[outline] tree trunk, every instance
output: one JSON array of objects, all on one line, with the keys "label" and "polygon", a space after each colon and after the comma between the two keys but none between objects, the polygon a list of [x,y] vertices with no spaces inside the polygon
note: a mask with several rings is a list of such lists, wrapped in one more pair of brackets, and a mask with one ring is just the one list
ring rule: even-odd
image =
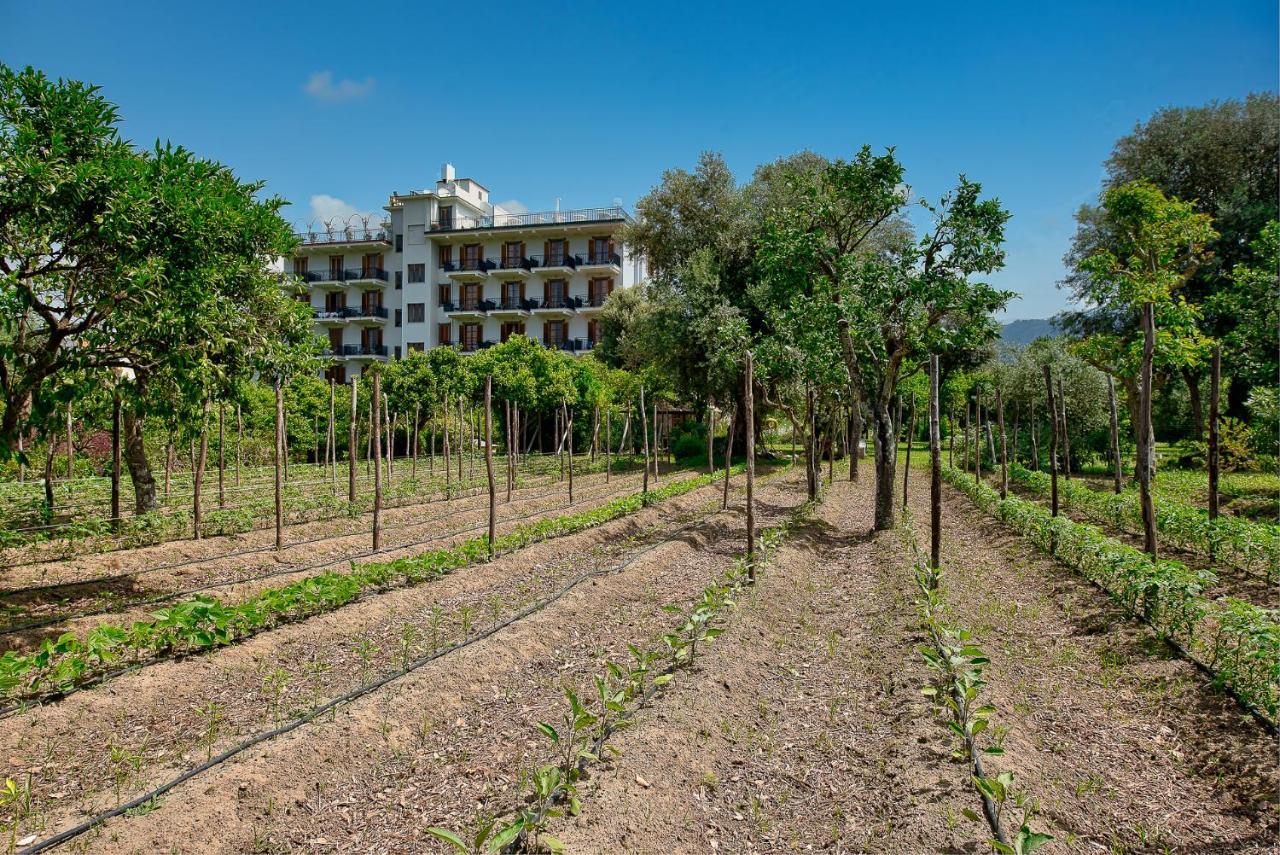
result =
[{"label": "tree trunk", "polygon": [[1156,526],[1151,488],[1155,467],[1154,460],[1152,414],[1152,389],[1155,336],[1154,309],[1152,302],[1143,305],[1142,322],[1144,334],[1139,405],[1138,477],[1140,488],[1140,499],[1144,530],[1144,548],[1154,559],[1157,555]]},{"label": "tree trunk", "polygon": [[1219,471],[1220,467],[1219,430],[1219,416],[1221,373],[1221,345],[1215,345],[1213,352],[1211,366],[1210,405],[1208,432],[1208,511],[1210,520],[1219,517]]},{"label": "tree trunk", "polygon": [[874,530],[881,531],[892,529],[894,525],[893,500],[893,488],[896,482],[896,436],[889,401],[882,398],[873,407],[872,413],[875,436],[875,468],[876,472]]},{"label": "tree trunk", "polygon": [[1183,366],[1180,370],[1181,375],[1187,387],[1188,391],[1192,423],[1192,438],[1198,441],[1204,437],[1205,423],[1202,399],[1199,383],[1200,378],[1191,368]]},{"label": "tree trunk", "polygon": [[1051,515],[1057,517],[1059,509],[1057,453],[1058,447],[1058,427],[1057,410],[1054,399],[1053,385],[1049,365],[1042,366],[1046,390],[1046,409],[1050,416],[1050,437],[1049,466],[1051,477]]},{"label": "tree trunk", "polygon": [[136,414],[131,407],[123,411],[123,443],[125,464],[128,468],[134,491],[135,505],[135,515],[141,515],[155,510],[157,506],[156,483],[149,462],[143,440],[143,419]]},{"label": "tree trunk", "polygon": [[1113,377],[1108,374],[1107,379],[1108,396],[1110,423],[1110,440],[1114,477],[1113,485],[1115,494],[1119,495],[1122,491],[1123,472],[1120,451],[1118,423],[1118,415],[1114,381]]}]

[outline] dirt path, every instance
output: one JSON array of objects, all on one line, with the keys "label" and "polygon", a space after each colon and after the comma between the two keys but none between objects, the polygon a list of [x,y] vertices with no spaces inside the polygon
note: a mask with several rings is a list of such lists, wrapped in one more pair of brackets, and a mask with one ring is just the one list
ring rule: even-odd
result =
[{"label": "dirt path", "polygon": [[[122,797],[138,793],[245,737],[375,676],[395,669],[405,656],[406,638],[415,656],[464,637],[464,620],[476,631],[548,594],[578,572],[620,560],[618,556],[714,508],[722,485],[716,484],[598,528],[530,547],[482,566],[468,568],[428,585],[390,592],[310,620],[280,628],[213,655],[162,664],[120,678],[101,689],[80,693],[57,705],[0,721],[0,753],[17,764],[8,773],[20,777],[32,772],[40,825],[62,829],[83,814],[117,803],[112,781],[123,776]],[[265,774],[292,777],[309,767],[304,758]],[[210,704],[218,704],[218,728],[208,740]],[[416,706],[401,727],[412,727],[429,706]],[[789,492],[793,487],[778,485],[767,489]],[[135,758],[141,758],[139,771],[131,770]]]},{"label": "dirt path", "polygon": [[[972,627],[993,660],[987,673],[1000,727],[1009,728],[1001,768],[1013,769],[1022,787],[1041,801],[1045,820],[1060,844],[1077,851],[1271,852],[1276,843],[1277,742],[1227,696],[1215,691],[1204,676],[1119,610],[1104,593],[977,511],[961,494],[944,485],[943,554],[948,599],[960,624]],[[918,488],[911,502],[923,543],[928,540],[927,490]]]},{"label": "dirt path", "polygon": [[867,477],[856,486],[839,480],[829,491],[816,523],[779,551],[754,592],[740,601],[740,612],[690,675],[680,677],[636,725],[613,740],[622,757],[598,773],[583,794],[584,814],[553,829],[571,852],[667,853],[817,851],[929,852],[959,851],[973,838],[959,810],[970,805],[962,768],[950,762],[942,734],[919,690],[928,678],[916,648],[923,641],[909,598],[909,575],[894,559],[899,543],[892,533],[871,538],[871,483]]}]

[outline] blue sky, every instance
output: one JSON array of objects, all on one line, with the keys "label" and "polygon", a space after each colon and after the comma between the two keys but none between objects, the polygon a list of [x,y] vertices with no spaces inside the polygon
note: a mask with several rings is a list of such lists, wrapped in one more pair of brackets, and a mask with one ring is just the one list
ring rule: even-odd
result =
[{"label": "blue sky", "polygon": [[125,135],[142,145],[166,138],[224,162],[294,203],[286,215],[303,224],[316,213],[380,210],[389,192],[430,186],[446,159],[490,188],[495,200],[515,199],[532,210],[608,205],[617,197],[630,207],[671,166],[692,167],[700,151],[715,148],[744,179],[757,164],[807,147],[829,156],[848,156],[861,145],[895,146],[916,192],[935,198],[965,172],[1010,209],[1007,268],[994,281],[1021,294],[1006,317],[1043,317],[1065,307],[1066,295],[1056,287],[1076,208],[1095,196],[1112,142],[1163,105],[1192,105],[1277,87],[1277,6],[1276,2],[949,3],[874,4],[688,3],[238,3],[202,4],[199,15],[182,3],[22,3],[0,0],[0,60],[97,83],[122,110]]}]

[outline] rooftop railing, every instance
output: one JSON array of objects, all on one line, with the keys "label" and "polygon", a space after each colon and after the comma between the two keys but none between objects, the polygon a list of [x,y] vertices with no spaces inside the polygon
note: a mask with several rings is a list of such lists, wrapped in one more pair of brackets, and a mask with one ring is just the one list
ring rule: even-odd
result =
[{"label": "rooftop railing", "polygon": [[291,275],[295,276],[307,283],[365,280],[377,280],[385,282],[389,280],[389,275],[386,270],[379,268],[350,268],[352,269],[334,270],[328,269],[297,271],[291,271]]},{"label": "rooftop railing", "polygon": [[448,219],[432,221],[429,225],[429,231],[456,231],[482,229],[538,226],[613,221],[628,221],[632,218],[621,205],[612,207],[572,209],[514,214],[501,214],[473,217],[455,215]]},{"label": "rooftop railing", "polygon": [[326,230],[318,230],[296,233],[295,236],[303,246],[334,243],[379,242],[391,242],[391,235],[389,230],[385,228],[337,228]]}]

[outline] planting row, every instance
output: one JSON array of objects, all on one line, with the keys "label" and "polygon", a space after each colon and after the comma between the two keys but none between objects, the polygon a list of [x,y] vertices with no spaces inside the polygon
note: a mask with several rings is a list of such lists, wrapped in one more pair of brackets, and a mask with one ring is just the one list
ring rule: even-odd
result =
[{"label": "planting row", "polygon": [[[1271,582],[1280,580],[1280,526],[1258,522],[1232,515],[1222,515],[1212,519],[1205,510],[1170,500],[1157,500],[1156,505],[1156,526],[1163,540],[1181,550],[1228,562],[1242,569],[1262,574]],[[1129,532],[1142,532],[1141,504],[1136,491],[1131,489],[1119,494],[1094,490],[1081,482],[1059,479],[1059,496],[1063,504],[1096,520]],[[1010,482],[1040,495],[1048,495],[1051,488],[1050,476],[1015,464],[1010,467]]]},{"label": "planting row", "polygon": [[1202,592],[1216,580],[1211,571],[1191,568],[1172,560],[1158,560],[1110,537],[1095,526],[1075,522],[1064,516],[1053,517],[1049,510],[1036,503],[1011,496],[1002,500],[998,491],[960,471],[946,467],[943,477],[984,511],[994,515],[1030,539],[1039,548],[1062,561],[1108,592],[1128,613],[1149,623],[1158,637],[1180,646],[1186,655],[1209,670],[1247,706],[1274,724],[1280,699],[1280,614],[1234,598],[1207,599]]},{"label": "planting row", "polygon": [[352,565],[347,572],[327,572],[278,587],[264,589],[248,599],[231,606],[214,597],[200,596],[155,613],[151,619],[124,626],[101,624],[82,638],[71,633],[46,641],[34,652],[23,655],[10,650],[0,657],[0,693],[11,700],[27,700],[57,694],[124,666],[226,645],[279,624],[331,611],[363,595],[396,586],[420,584],[468,565],[486,561],[494,552],[518,549],[535,542],[580,531],[632,513],[650,503],[685,493],[712,482],[718,476],[702,475],[666,483],[646,494],[637,493],[613,500],[598,508],[524,524],[490,544],[487,537],[475,537],[448,547],[390,561]]}]

